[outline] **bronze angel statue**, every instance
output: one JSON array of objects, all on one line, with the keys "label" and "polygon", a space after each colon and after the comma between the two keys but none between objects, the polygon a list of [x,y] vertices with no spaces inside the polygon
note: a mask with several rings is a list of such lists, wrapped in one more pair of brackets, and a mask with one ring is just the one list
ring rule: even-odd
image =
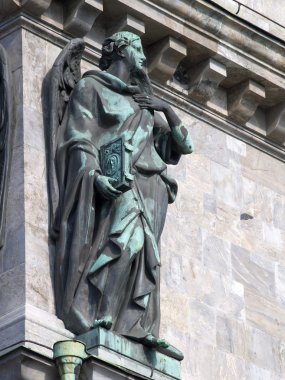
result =
[{"label": "bronze angel statue", "polygon": [[10,166],[11,146],[11,102],[10,79],[10,72],[8,62],[7,55],[3,47],[0,44],[0,249],[4,244],[5,234],[6,208]]},{"label": "bronze angel statue", "polygon": [[168,203],[174,202],[178,185],[167,173],[167,164],[177,164],[181,155],[191,153],[193,149],[189,133],[177,115],[166,102],[155,97],[144,67],[146,61],[140,38],[131,32],[118,32],[104,41],[98,70],[87,71],[81,79],[80,61],[84,48],[83,40],[73,40],[63,51],[56,61],[49,77],[51,121],[48,126],[49,160],[49,180],[51,200],[53,238],[55,246],[55,289],[57,314],[64,322],[66,327],[77,335],[100,326],[152,347],[167,347],[168,343],[159,337],[160,311],[159,283],[160,279],[160,254],[159,243],[165,220]]}]

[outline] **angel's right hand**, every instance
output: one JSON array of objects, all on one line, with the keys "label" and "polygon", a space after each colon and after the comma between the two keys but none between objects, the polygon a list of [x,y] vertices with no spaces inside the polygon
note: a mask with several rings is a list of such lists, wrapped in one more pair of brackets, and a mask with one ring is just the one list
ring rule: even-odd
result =
[{"label": "angel's right hand", "polygon": [[96,188],[103,197],[108,200],[116,199],[122,192],[118,190],[117,190],[110,184],[113,182],[115,182],[115,180],[109,177],[101,175],[100,175],[96,177],[95,184]]}]

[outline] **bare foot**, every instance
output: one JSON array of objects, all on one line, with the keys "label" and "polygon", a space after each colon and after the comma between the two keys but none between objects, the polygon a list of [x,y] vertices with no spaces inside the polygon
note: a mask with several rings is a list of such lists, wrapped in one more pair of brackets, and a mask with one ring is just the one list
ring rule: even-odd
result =
[{"label": "bare foot", "polygon": [[143,339],[142,343],[147,346],[154,348],[161,347],[165,348],[169,347],[170,344],[165,340],[160,338],[157,338],[150,334]]},{"label": "bare foot", "polygon": [[102,327],[107,329],[110,330],[112,326],[112,318],[110,317],[103,317],[105,318],[95,320],[93,324],[93,328]]}]

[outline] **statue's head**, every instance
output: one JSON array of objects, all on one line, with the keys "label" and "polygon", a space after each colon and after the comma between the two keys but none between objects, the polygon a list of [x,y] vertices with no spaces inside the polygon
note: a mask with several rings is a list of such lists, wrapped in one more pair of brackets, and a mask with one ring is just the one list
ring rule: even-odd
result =
[{"label": "statue's head", "polygon": [[146,58],[144,54],[142,46],[140,37],[135,34],[130,32],[123,31],[114,34],[110,37],[105,40],[102,46],[102,56],[99,63],[100,70],[107,70],[111,64],[119,60],[125,59],[128,64],[131,70],[141,70]]}]

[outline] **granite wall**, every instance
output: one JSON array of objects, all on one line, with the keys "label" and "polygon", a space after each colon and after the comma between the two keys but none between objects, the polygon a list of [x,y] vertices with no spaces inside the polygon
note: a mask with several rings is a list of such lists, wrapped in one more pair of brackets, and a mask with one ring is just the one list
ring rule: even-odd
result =
[{"label": "granite wall", "polygon": [[[183,363],[183,380],[242,380],[285,380],[285,295],[285,260],[283,256],[285,244],[285,178],[284,163],[203,121],[177,108],[180,117],[191,130],[195,146],[195,153],[182,159],[178,166],[168,169],[178,181],[179,191],[176,202],[170,207],[162,240],[162,263],[161,302],[162,316],[161,335],[186,353]],[[18,29],[2,37],[0,42],[6,47],[12,63],[15,110],[15,129],[7,222],[7,244],[1,252],[0,269],[0,349],[4,350],[20,341],[27,340],[26,346],[32,348],[36,345],[38,351],[50,357],[52,344],[57,340],[72,336],[55,316],[52,278],[53,274],[53,254],[48,247],[48,208],[44,133],[42,109],[42,82],[61,49],[41,36],[25,29]],[[82,63],[82,72],[90,68],[91,64],[86,61]]]}]

